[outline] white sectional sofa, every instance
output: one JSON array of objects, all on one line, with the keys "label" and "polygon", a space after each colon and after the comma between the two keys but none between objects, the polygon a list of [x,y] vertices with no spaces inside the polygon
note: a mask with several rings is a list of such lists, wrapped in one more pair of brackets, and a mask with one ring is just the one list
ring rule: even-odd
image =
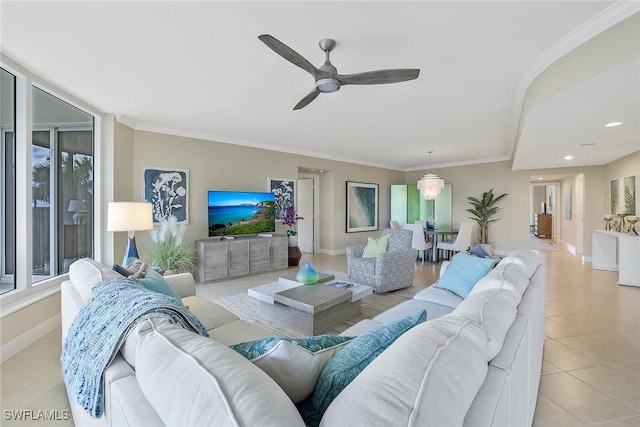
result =
[{"label": "white sectional sofa", "polygon": [[[343,335],[355,335],[423,309],[427,310],[428,320],[405,333],[375,359],[337,396],[322,418],[321,426],[415,425],[420,426],[531,426],[541,370],[544,333],[544,271],[535,251],[521,251],[506,258],[479,281],[465,300],[433,286],[418,293],[415,297],[371,319],[362,321],[345,331]],[[221,307],[195,296],[195,288],[190,274],[167,278],[189,308],[203,323],[211,338],[200,336],[160,318],[143,321],[128,338],[117,357],[105,372],[105,412],[101,418],[93,419],[70,398],[75,425],[286,426],[303,426],[304,422],[292,402],[274,380],[249,361],[227,346],[268,336],[267,332],[238,318]],[[63,340],[72,321],[91,295],[91,287],[115,273],[105,266],[90,260],[83,260],[72,266],[69,280],[62,285]]]}]

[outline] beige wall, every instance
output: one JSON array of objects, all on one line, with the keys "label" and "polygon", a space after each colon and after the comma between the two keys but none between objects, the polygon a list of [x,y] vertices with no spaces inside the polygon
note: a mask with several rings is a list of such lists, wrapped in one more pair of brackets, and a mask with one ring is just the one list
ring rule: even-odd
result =
[{"label": "beige wall", "polygon": [[[267,191],[267,177],[298,178],[298,168],[324,169],[320,181],[320,231],[319,252],[333,254],[344,253],[346,244],[366,242],[366,236],[377,235],[380,231],[364,233],[345,233],[345,207],[346,181],[379,183],[379,229],[387,227],[390,214],[390,184],[404,183],[404,173],[396,171],[261,149],[143,131],[133,131],[133,162],[118,156],[116,170],[125,172],[129,168],[134,201],[142,199],[142,166],[169,167],[189,170],[189,225],[187,229],[187,240],[205,239],[208,235],[206,190],[228,190]],[[146,232],[137,232],[136,239],[140,253],[151,244],[150,234]],[[284,233],[286,228],[280,225],[276,232]]]},{"label": "beige wall", "polygon": [[4,345],[17,338],[48,320],[60,314],[60,292],[54,294],[27,306],[6,316],[2,317],[0,324],[0,345]]}]

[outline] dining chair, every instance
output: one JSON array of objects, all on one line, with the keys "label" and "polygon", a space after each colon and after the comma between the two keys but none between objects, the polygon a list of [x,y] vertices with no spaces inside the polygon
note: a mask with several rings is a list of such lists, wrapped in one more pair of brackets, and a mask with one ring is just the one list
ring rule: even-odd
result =
[{"label": "dining chair", "polygon": [[456,252],[465,251],[469,249],[471,241],[474,224],[473,222],[467,222],[462,224],[459,230],[455,240],[451,241],[442,241],[436,243],[436,250],[443,250],[443,256],[449,252]]},{"label": "dining chair", "polygon": [[399,229],[401,228],[398,222],[393,220],[391,221],[390,222],[390,228],[393,229]]},{"label": "dining chair", "polygon": [[422,265],[424,265],[425,255],[427,250],[432,249],[433,246],[432,243],[425,240],[424,227],[421,222],[416,224],[404,224],[403,229],[412,231],[412,248],[422,252]]}]

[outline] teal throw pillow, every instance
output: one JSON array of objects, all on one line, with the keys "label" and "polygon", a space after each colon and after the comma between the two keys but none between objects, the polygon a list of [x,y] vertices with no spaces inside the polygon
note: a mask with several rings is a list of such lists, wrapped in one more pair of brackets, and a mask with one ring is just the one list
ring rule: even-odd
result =
[{"label": "teal throw pillow", "polygon": [[448,290],[463,298],[467,297],[477,282],[489,272],[496,262],[493,258],[481,258],[476,256],[463,253],[458,253],[453,258],[450,264],[442,276],[437,282],[436,287]]},{"label": "teal throw pillow", "polygon": [[378,238],[370,237],[368,238],[368,242],[364,250],[362,257],[365,258],[374,258],[383,253],[387,253],[389,239],[389,235],[385,235]]},{"label": "teal throw pillow", "polygon": [[352,339],[353,337],[333,335],[322,335],[298,338],[276,337],[270,337],[253,341],[233,345],[229,347],[251,361],[268,353],[282,340],[293,342],[311,352],[314,353],[324,349],[336,346]]},{"label": "teal throw pillow", "polygon": [[310,398],[298,407],[307,425],[316,425],[328,407],[341,391],[380,354],[405,332],[426,320],[427,312],[423,310],[412,315],[377,327],[353,339],[338,353],[330,360],[322,371]]},{"label": "teal throw pillow", "polygon": [[150,269],[146,271],[146,275],[142,278],[135,279],[137,283],[149,290],[160,293],[170,296],[175,297],[179,301],[181,301],[180,297],[178,294],[166,281],[157,271]]}]

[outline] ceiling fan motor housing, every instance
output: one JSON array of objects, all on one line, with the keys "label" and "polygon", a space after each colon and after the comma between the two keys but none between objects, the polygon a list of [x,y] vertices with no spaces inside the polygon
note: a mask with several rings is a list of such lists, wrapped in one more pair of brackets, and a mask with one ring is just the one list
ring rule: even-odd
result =
[{"label": "ceiling fan motor housing", "polygon": [[315,85],[317,89],[321,92],[325,93],[334,92],[340,89],[340,83],[338,80],[331,78],[324,78],[316,81]]}]

